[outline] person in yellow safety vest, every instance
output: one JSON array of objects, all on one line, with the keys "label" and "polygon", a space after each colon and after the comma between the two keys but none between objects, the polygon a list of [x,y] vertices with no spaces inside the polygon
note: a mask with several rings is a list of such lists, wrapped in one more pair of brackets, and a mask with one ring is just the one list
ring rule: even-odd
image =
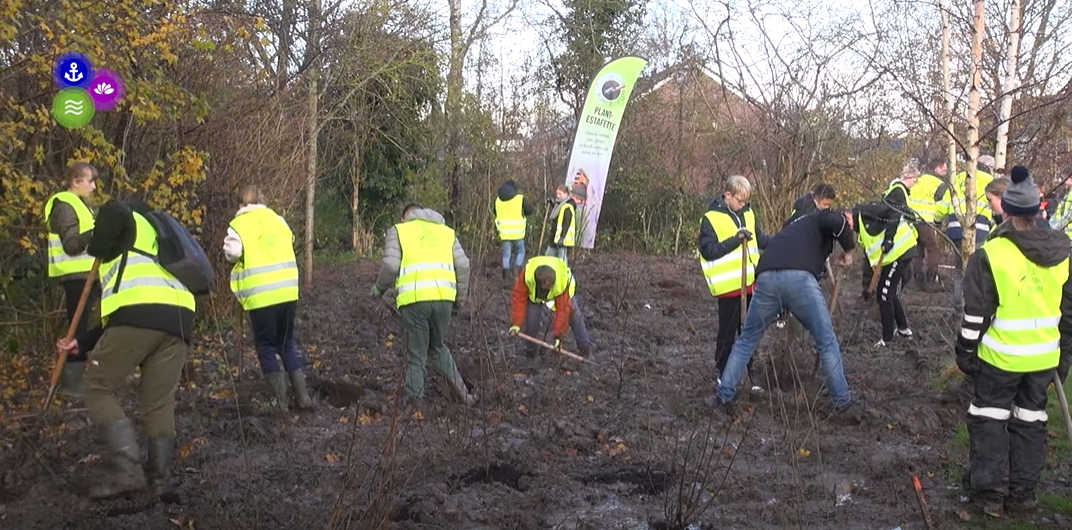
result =
[{"label": "person in yellow safety vest", "polygon": [[576,203],[570,195],[570,189],[563,185],[556,188],[554,203],[550,216],[554,221],[554,227],[551,233],[551,239],[545,251],[545,255],[558,257],[568,264],[568,250],[575,246],[577,234],[577,214]]},{"label": "person in yellow safety vest", "polygon": [[1067,190],[1065,196],[1059,201],[1050,219],[1049,223],[1052,228],[1061,230],[1072,238],[1072,176],[1068,176],[1063,183]]},{"label": "person in yellow safety vest", "polygon": [[386,231],[384,258],[372,295],[377,298],[393,286],[397,291],[396,304],[400,311],[407,355],[404,389],[406,399],[419,410],[425,393],[425,366],[428,356],[432,356],[434,366],[447,380],[464,404],[473,405],[477,397],[471,393],[458,370],[451,352],[444,343],[452,316],[461,308],[467,297],[471,264],[453,230],[446,226],[441,214],[412,203],[403,207],[401,222]]},{"label": "person in yellow safety vest", "polygon": [[[299,295],[299,280],[292,232],[284,219],[264,204],[264,196],[257,187],[248,187],[240,193],[240,208],[229,225],[223,248],[226,260],[233,265],[229,284],[243,308],[248,314],[260,366],[281,411],[287,411],[289,402],[287,388],[288,375],[298,408],[308,409],[312,407],[303,370],[303,360],[298,350],[295,331],[296,306]],[[277,355],[282,361],[282,372]]]},{"label": "person in yellow safety vest", "polygon": [[929,290],[935,287],[938,279],[939,252],[936,226],[941,221],[936,218],[939,203],[943,197],[937,195],[947,171],[947,161],[937,160],[929,163],[929,171],[920,175],[912,189],[907,203],[914,212],[917,219],[915,226],[918,236],[918,259],[912,262],[912,276],[920,287]]},{"label": "person in yellow safety vest", "polygon": [[[766,248],[769,237],[759,228],[755,213],[748,202],[752,191],[751,183],[744,176],[734,175],[726,180],[722,195],[711,202],[708,210],[700,221],[698,241],[700,266],[710,293],[717,298],[718,327],[715,346],[716,368],[716,382],[724,370],[734,343],[741,329],[741,296],[746,296],[746,304],[750,302],[754,287],[755,265],[759,262],[759,250]],[[744,246],[747,250],[745,292],[742,292],[742,266]],[[748,370],[755,388],[755,380],[751,375],[751,359]]]},{"label": "person in yellow safety vest", "polygon": [[[561,259],[550,256],[541,256],[530,259],[516,277],[511,297],[510,324],[509,335],[514,336],[521,331],[530,336],[537,336],[541,320],[547,315],[546,303],[553,301],[554,309],[553,323],[555,347],[558,348],[567,331],[572,328],[580,355],[587,356],[593,347],[585,325],[583,314],[575,296],[577,284],[574,276],[566,264]],[[526,342],[526,355],[534,358],[537,354],[536,346]]]},{"label": "person in yellow safety vest", "polygon": [[[529,201],[519,192],[515,180],[508,180],[500,186],[494,208],[496,228],[502,245],[502,274],[504,282],[509,282],[525,262],[525,240],[527,224],[526,218],[533,213],[533,208]],[[513,254],[513,266],[511,266],[511,254]]]},{"label": "person in yellow safety vest", "polygon": [[1000,202],[1006,218],[982,248],[970,257],[965,274],[965,308],[955,349],[957,365],[974,384],[974,394],[965,419],[970,445],[970,465],[963,480],[972,502],[985,513],[999,518],[1008,512],[1032,511],[1037,505],[1036,492],[1047,454],[1047,389],[1056,377],[1065,382],[1072,362],[1072,285],[1070,281],[1069,236],[1038,224],[1040,204],[1037,189],[1026,167],[1016,166],[1010,170],[1011,181]]},{"label": "person in yellow safety vest", "polygon": [[[67,189],[51,196],[45,204],[43,214],[48,233],[48,277],[61,284],[65,295],[65,306],[68,324],[72,321],[82,294],[85,282],[93,263],[93,258],[85,252],[93,233],[94,215],[87,198],[96,190],[97,169],[87,162],[75,162],[65,170],[64,181]],[[77,352],[66,361],[61,375],[58,392],[73,397],[83,397],[85,392],[82,382],[85,359],[85,354]],[[89,328],[89,318],[101,296],[99,281],[95,278],[86,301],[84,310],[76,326],[75,337],[84,339]]]},{"label": "person in yellow safety vest", "polygon": [[[912,259],[917,255],[917,233],[912,221],[912,213],[908,206],[910,191],[918,180],[920,172],[916,165],[911,162],[903,168],[899,178],[895,179],[884,194],[882,209],[877,216],[862,215],[857,221],[860,248],[866,256],[863,279],[865,286],[863,297],[866,301],[877,294],[883,334],[874,347],[882,348],[897,335],[911,338],[912,332],[899,296]],[[874,267],[882,267],[874,293],[868,290]]]},{"label": "person in yellow safety vest", "polygon": [[[102,285],[101,314],[103,327],[90,330],[85,337],[66,342],[62,337],[56,344],[61,350],[89,352],[85,375],[87,393],[85,398],[91,423],[99,429],[99,437],[108,450],[104,460],[111,471],[105,478],[92,481],[87,493],[93,499],[115,498],[149,487],[156,496],[165,493],[175,450],[176,431],[174,417],[175,396],[193,332],[196,306],[194,296],[184,285],[157,262],[157,232],[146,216],[150,210],[144,203],[112,201],[101,207],[87,252],[101,261],[99,271]],[[142,424],[149,441],[147,464],[142,466],[137,432],[132,421],[125,415],[119,399],[136,369],[141,373],[137,395],[142,413]]]},{"label": "person in yellow safety vest", "polygon": [[[1004,213],[1001,207],[1001,203],[1002,197],[1010,181],[1006,178],[997,178],[989,183],[985,189],[985,193],[991,213],[995,228],[1003,222],[1004,218]],[[987,239],[994,237],[996,231],[992,230]]]},{"label": "person in yellow safety vest", "polygon": [[[938,188],[942,198],[938,205],[936,212],[936,219],[944,219],[946,223],[946,234],[957,250],[954,254],[957,269],[961,271],[963,264],[960,252],[963,231],[954,207],[954,201],[959,202],[963,207],[965,203],[964,196],[967,173],[962,171],[956,174],[949,186]],[[992,225],[991,213],[985,195],[985,188],[994,178],[990,172],[994,162],[993,157],[984,154],[978,158],[975,180],[976,197],[975,202],[975,216],[976,246],[980,246],[986,239]],[[970,205],[964,210],[970,215]]]}]

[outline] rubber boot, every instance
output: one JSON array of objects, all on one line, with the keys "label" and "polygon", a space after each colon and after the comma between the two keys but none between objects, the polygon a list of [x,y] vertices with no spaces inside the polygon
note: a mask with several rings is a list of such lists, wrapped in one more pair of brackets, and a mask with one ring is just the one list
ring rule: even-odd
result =
[{"label": "rubber boot", "polygon": [[468,406],[473,406],[477,401],[476,395],[470,393],[462,377],[460,376],[450,381],[450,383],[458,395],[460,402]]},{"label": "rubber boot", "polygon": [[288,411],[287,382],[286,374],[282,371],[264,373],[271,388],[273,395],[277,401],[277,410],[284,412]]},{"label": "rubber boot", "polygon": [[290,381],[296,397],[298,407],[302,409],[310,409],[314,407],[308,391],[304,374],[300,369],[289,373]]},{"label": "rubber boot", "polygon": [[148,456],[145,470],[147,475],[149,486],[154,495],[159,496],[165,493],[169,486],[168,482],[172,466],[175,448],[175,437],[164,437],[151,439],[148,451]]},{"label": "rubber boot", "polygon": [[83,376],[85,363],[81,361],[67,361],[64,365],[62,369],[59,382],[58,393],[70,397],[85,398],[85,389],[82,376]]},{"label": "rubber boot", "polygon": [[127,418],[102,425],[100,429],[101,440],[107,447],[109,452],[106,458],[106,463],[111,469],[111,474],[90,486],[88,493],[91,499],[104,499],[113,498],[144,489],[146,485],[145,473],[139,462],[140,452],[137,443],[137,436],[132,422]]},{"label": "rubber boot", "polygon": [[505,284],[509,284],[511,277],[511,273],[512,269],[508,268],[503,268],[502,271],[503,281]]}]

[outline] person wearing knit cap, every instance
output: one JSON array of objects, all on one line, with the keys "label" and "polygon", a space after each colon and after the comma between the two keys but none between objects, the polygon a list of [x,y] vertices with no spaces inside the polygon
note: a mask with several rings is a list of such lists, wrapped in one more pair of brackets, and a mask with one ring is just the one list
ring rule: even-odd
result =
[{"label": "person wearing knit cap", "polygon": [[1072,287],[1068,235],[1038,224],[1040,202],[1037,189],[1026,167],[1015,166],[1010,172],[1010,181],[999,203],[1005,219],[992,233],[986,244],[969,258],[964,277],[964,312],[955,351],[957,365],[974,385],[974,394],[965,419],[970,443],[970,465],[963,480],[972,502],[989,516],[1002,517],[1005,511],[1031,511],[1037,506],[1036,491],[1045,464],[1047,437],[1047,388],[1055,376],[1065,381],[1072,361]]}]

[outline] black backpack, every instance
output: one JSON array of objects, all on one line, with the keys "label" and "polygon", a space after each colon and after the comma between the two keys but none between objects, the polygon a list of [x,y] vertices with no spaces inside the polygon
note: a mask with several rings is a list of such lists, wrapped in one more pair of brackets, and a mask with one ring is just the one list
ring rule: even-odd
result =
[{"label": "black backpack", "polygon": [[187,229],[169,214],[161,211],[152,211],[144,215],[157,232],[158,250],[155,260],[167,271],[182,283],[193,295],[204,295],[209,294],[214,283],[215,273],[202,247]]}]

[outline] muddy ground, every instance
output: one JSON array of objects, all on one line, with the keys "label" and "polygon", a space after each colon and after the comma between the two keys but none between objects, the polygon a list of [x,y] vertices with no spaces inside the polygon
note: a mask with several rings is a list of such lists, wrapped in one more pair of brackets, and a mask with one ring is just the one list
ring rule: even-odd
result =
[{"label": "muddy ground", "polygon": [[[427,529],[616,529],[737,528],[924,529],[911,478],[919,475],[937,528],[975,527],[980,518],[960,504],[959,465],[966,461],[966,452],[951,441],[969,401],[950,366],[955,329],[949,294],[907,290],[904,297],[915,336],[878,351],[871,346],[880,337],[876,308],[860,302],[857,266],[841,288],[835,322],[852,391],[867,402],[869,414],[862,425],[848,425],[821,413],[825,402],[811,373],[814,355],[810,339],[794,338],[790,329],[770,329],[760,348],[760,392],[741,391],[744,415],[735,423],[703,404],[712,393],[716,315],[694,259],[593,253],[573,263],[598,365],[582,365],[548,353],[531,360],[506,336],[508,295],[492,258],[474,271],[471,302],[454,321],[448,344],[482,400],[470,410],[452,402],[444,390],[433,392],[421,418],[400,413],[395,404],[404,365],[396,315],[367,294],[379,264],[369,261],[318,268],[315,288],[302,293],[299,338],[310,364],[319,405],[315,412],[278,415],[268,409],[249,339],[239,346],[220,314],[203,315],[204,337],[196,344],[178,402],[179,449],[174,488],[158,502],[142,498],[93,504],[77,495],[102,464],[81,402],[62,401],[63,413],[45,422],[30,417],[0,425],[0,529],[227,529],[362,528]],[[1047,509],[1021,520],[1023,528],[1070,528],[1068,517]],[[1067,465],[1050,464],[1042,486],[1045,492],[1068,496]],[[1055,417],[1050,427],[1056,437],[1062,426]],[[138,417],[131,392],[127,411]],[[242,369],[234,368],[237,350],[242,352]]]}]

